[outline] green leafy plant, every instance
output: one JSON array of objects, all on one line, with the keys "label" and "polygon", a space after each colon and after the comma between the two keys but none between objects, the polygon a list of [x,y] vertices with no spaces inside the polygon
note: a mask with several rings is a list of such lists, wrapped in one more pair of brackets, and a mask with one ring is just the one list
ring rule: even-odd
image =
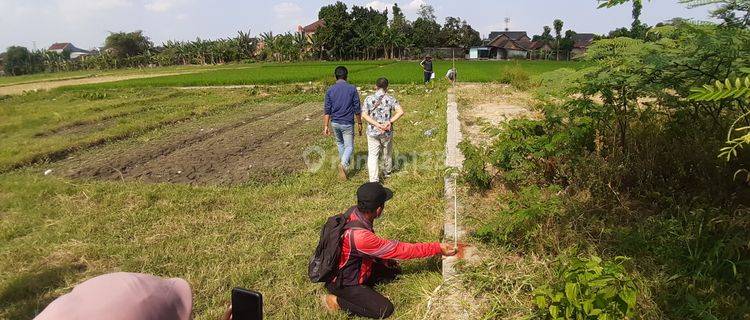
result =
[{"label": "green leafy plant", "polygon": [[728,99],[750,99],[750,77],[746,77],[743,79],[738,77],[733,81],[726,79],[723,82],[718,80],[712,85],[704,85],[703,87],[691,89],[692,93],[688,98],[695,101],[716,101]]},{"label": "green leafy plant", "polygon": [[[750,101],[750,75],[743,79],[738,77],[733,81],[726,79],[722,82],[717,80],[713,85],[704,85],[703,87],[690,89],[694,93],[688,98],[694,101],[714,101],[731,100]],[[740,122],[750,117],[750,111],[739,117],[731,126],[727,135],[727,139],[726,146],[721,149],[718,157],[725,158],[727,162],[738,156],[738,152],[745,146],[750,144],[750,125],[738,127]],[[744,172],[747,176],[747,181],[750,182],[750,173],[747,169],[743,169],[736,172],[735,177]],[[741,72],[750,73],[750,68],[743,68]],[[740,135],[735,137],[738,133]]]},{"label": "green leafy plant", "polygon": [[588,258],[573,258],[561,267],[559,281],[552,285],[544,285],[534,290],[534,302],[543,316],[552,319],[622,319],[633,316],[637,302],[637,288],[633,280],[627,275],[623,264],[630,259],[623,257],[617,257],[612,261],[603,261],[600,257],[592,256]]},{"label": "green leafy plant", "polygon": [[543,111],[544,119],[513,119],[496,128],[491,128],[487,131],[494,136],[494,141],[488,152],[488,162],[501,171],[501,175],[505,183],[512,186],[521,185],[523,181],[538,180],[556,183],[565,181],[565,177],[561,176],[560,164],[565,159],[569,159],[572,154],[578,154],[584,149],[588,148],[593,138],[591,123],[586,117],[577,118],[572,121],[565,121],[565,112],[555,105],[546,105]]},{"label": "green leafy plant", "polygon": [[485,169],[485,150],[475,146],[470,141],[464,141],[459,144],[459,147],[465,156],[465,160],[463,166],[463,179],[472,189],[481,191],[489,189],[491,185],[492,177]]},{"label": "green leafy plant", "polygon": [[[721,149],[720,157],[725,157],[729,161],[734,157],[736,157],[739,149],[742,149],[743,146],[750,144],[750,126],[738,127],[739,122],[746,118],[750,116],[750,112],[743,115],[736,120],[731,127],[727,137],[727,144],[729,145]],[[740,133],[740,136],[735,138],[732,137],[734,132]]]},{"label": "green leafy plant", "polygon": [[555,185],[542,188],[537,186],[524,187],[515,194],[502,196],[498,199],[500,203],[507,203],[508,209],[499,212],[490,218],[474,232],[473,236],[482,242],[521,249],[529,248],[534,243],[535,237],[547,231],[544,221],[548,218],[559,214],[564,203],[558,193],[563,189]]},{"label": "green leafy plant", "polygon": [[517,64],[502,71],[502,73],[498,75],[498,82],[511,85],[519,89],[525,89],[529,87],[530,81],[530,77],[524,68]]}]

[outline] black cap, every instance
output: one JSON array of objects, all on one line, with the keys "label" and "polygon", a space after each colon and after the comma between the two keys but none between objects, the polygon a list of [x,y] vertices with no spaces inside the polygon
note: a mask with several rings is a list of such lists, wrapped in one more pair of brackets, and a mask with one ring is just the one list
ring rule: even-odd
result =
[{"label": "black cap", "polygon": [[383,187],[380,183],[374,182],[369,182],[371,183],[366,183],[359,187],[357,194],[358,206],[363,209],[367,209],[372,210],[377,208],[393,197],[393,193],[390,189]]}]

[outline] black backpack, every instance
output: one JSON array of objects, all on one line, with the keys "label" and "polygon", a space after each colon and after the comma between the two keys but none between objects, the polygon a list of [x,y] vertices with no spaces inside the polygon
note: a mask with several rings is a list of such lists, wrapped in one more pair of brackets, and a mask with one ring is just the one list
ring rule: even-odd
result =
[{"label": "black backpack", "polygon": [[320,238],[316,250],[310,260],[308,268],[308,276],[312,282],[327,282],[337,275],[338,270],[338,266],[341,250],[341,238],[346,228],[347,222],[350,216],[356,207],[351,207],[345,213],[336,215],[329,218],[323,226],[320,232]]}]

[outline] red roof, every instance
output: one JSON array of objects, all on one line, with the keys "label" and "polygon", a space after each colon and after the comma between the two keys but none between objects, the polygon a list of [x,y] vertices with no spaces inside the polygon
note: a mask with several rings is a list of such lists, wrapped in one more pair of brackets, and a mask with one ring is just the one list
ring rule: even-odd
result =
[{"label": "red roof", "polygon": [[54,44],[50,46],[48,50],[52,51],[53,50],[63,50],[67,47],[71,45],[71,43],[54,43]]},{"label": "red roof", "polygon": [[314,33],[321,27],[325,25],[325,21],[322,19],[319,20],[311,24],[301,28],[300,30],[305,33]]}]

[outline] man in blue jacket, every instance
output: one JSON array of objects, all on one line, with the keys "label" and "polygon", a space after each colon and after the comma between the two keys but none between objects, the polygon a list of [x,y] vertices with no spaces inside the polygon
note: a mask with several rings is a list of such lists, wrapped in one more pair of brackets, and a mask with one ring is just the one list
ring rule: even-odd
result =
[{"label": "man in blue jacket", "polygon": [[348,71],[344,66],[339,66],[335,70],[336,83],[329,88],[325,96],[324,111],[324,126],[323,131],[324,135],[329,136],[333,133],[335,139],[337,144],[341,162],[338,167],[339,176],[342,180],[346,180],[351,158],[354,151],[354,127],[355,119],[358,126],[359,135],[361,136],[363,128],[362,123],[360,101],[359,93],[355,87],[347,82],[348,76]]}]

